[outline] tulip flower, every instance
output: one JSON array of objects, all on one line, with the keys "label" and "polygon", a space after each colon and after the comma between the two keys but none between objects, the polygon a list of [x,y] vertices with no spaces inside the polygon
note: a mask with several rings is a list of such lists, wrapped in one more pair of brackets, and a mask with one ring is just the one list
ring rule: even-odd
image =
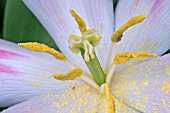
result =
[{"label": "tulip flower", "polygon": [[49,33],[58,46],[61,52],[58,51],[46,45],[35,42],[22,43],[16,44],[2,40],[0,40],[0,106],[4,107],[9,106],[13,106],[1,112],[3,113],[51,113],[100,113],[104,112],[113,113],[136,113],[140,112],[153,113],[166,113],[170,112],[170,54],[163,55],[170,47],[170,0],[119,0],[114,14],[114,12],[112,0],[23,0],[27,6],[36,16]]}]

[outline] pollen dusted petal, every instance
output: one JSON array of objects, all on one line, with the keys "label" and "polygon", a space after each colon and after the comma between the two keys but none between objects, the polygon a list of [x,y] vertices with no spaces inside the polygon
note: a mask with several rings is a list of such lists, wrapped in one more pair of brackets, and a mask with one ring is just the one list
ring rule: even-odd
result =
[{"label": "pollen dusted petal", "polygon": [[[123,38],[122,39],[117,45],[116,53],[129,52],[142,52],[144,51],[156,54],[160,56],[166,52],[170,47],[170,37],[169,39],[170,33],[170,21],[169,23],[170,17],[170,10],[169,12],[170,6],[170,0],[129,0],[127,3],[126,0],[119,0],[119,1],[116,7],[115,24],[115,29],[117,29],[123,25],[125,23],[131,18],[135,16],[142,15],[144,15],[146,18],[143,22],[129,29],[123,34]],[[139,59],[134,59],[124,65],[118,65],[115,71],[117,74],[131,66],[134,65],[141,63],[149,59],[148,57],[148,59],[138,60]]]},{"label": "pollen dusted petal", "polygon": [[114,101],[109,89],[106,83],[105,82],[104,87],[107,99],[108,105],[108,113],[115,113],[116,110]]},{"label": "pollen dusted petal", "polygon": [[123,71],[119,74],[115,75],[112,80],[111,89],[112,94],[118,98],[127,105],[141,112],[146,113],[169,113],[170,109],[170,76],[166,73],[166,69],[167,65],[169,68],[170,64],[170,53],[166,55],[162,56],[145,62],[138,65],[135,65]]},{"label": "pollen dusted petal", "polygon": [[107,108],[105,109],[106,106],[99,106],[100,101],[102,104],[105,102],[101,101],[101,100],[99,92],[92,88],[88,85],[83,85],[85,86],[76,86],[64,91],[53,93],[55,94],[49,93],[49,94],[33,98],[20,104],[13,106],[2,112],[3,113],[106,113],[107,109]]},{"label": "pollen dusted petal", "polygon": [[136,16],[132,18],[126,23],[113,33],[111,37],[113,43],[114,42],[119,42],[120,41],[122,36],[123,36],[123,32],[124,32],[129,28],[133,26],[142,22],[145,18],[145,16]]},{"label": "pollen dusted petal", "polygon": [[18,45],[20,46],[28,49],[36,52],[45,52],[50,54],[54,56],[56,59],[61,60],[65,60],[66,58],[66,56],[58,51],[52,48],[51,48],[44,44],[42,44],[35,42],[30,42],[26,43],[19,43]]},{"label": "pollen dusted petal", "polygon": [[[70,70],[70,67],[63,62],[64,61],[57,60],[51,55],[46,53],[34,52],[19,46],[17,44],[9,42],[4,40],[0,40],[0,50],[1,54],[0,59],[0,107],[8,107],[16,104],[26,100],[33,97],[43,95],[49,93],[59,92],[59,91],[67,89],[72,87],[73,81],[62,81],[56,80],[53,76],[53,74],[58,73],[64,73]],[[78,79],[74,80],[74,84],[86,84],[78,78]],[[81,83],[79,82],[77,81],[81,81]]]},{"label": "pollen dusted petal", "polygon": [[154,57],[157,55],[155,54],[154,54],[146,52],[123,52],[125,53],[120,53],[116,55],[114,59],[114,63],[119,64],[124,64],[128,62],[130,60],[134,58],[150,57]]},{"label": "pollen dusted petal", "polygon": [[81,76],[83,73],[83,71],[79,68],[74,68],[74,69],[67,73],[63,74],[55,74],[54,77],[55,79],[64,81],[67,80],[72,80],[76,79],[76,78]]},{"label": "pollen dusted petal", "polygon": [[86,24],[81,17],[77,16],[79,15],[77,14],[76,13],[74,10],[70,10],[71,15],[75,18],[76,21],[79,26],[79,29],[83,35],[87,30],[86,27]]}]

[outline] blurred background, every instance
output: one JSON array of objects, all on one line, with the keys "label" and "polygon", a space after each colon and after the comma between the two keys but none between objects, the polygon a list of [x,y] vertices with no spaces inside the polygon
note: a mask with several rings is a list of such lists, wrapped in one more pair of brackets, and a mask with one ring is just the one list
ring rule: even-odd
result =
[{"label": "blurred background", "polygon": [[[58,49],[57,47],[50,36],[46,31],[35,17],[28,9],[23,3],[22,0],[0,0],[0,38],[6,40],[11,41],[16,43],[25,42],[36,42],[43,43],[47,45],[56,49]],[[114,0],[114,5],[116,6],[118,0]],[[1,111],[6,108],[0,108],[0,112]],[[165,54],[170,52],[170,51],[167,51]]]}]

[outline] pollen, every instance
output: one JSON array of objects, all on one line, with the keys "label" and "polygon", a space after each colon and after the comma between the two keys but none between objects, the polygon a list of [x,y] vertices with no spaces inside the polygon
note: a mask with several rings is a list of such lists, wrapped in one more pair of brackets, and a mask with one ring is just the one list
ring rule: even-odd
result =
[{"label": "pollen", "polygon": [[76,21],[79,26],[79,29],[83,35],[87,30],[86,27],[86,24],[81,17],[77,16],[79,15],[77,14],[76,13],[74,10],[70,10],[71,15],[75,18]]},{"label": "pollen", "polygon": [[44,44],[42,44],[35,42],[29,42],[27,43],[18,43],[19,46],[23,47],[36,52],[45,52],[50,54],[54,56],[56,59],[61,60],[65,60],[66,58],[66,56],[58,51],[52,48],[51,48]]},{"label": "pollen", "polygon": [[55,74],[53,75],[55,79],[64,81],[67,80],[72,80],[76,79],[76,78],[81,76],[83,73],[83,71],[79,68],[74,68],[74,69],[64,74]]},{"label": "pollen", "polygon": [[104,87],[107,99],[108,107],[108,113],[115,113],[116,109],[115,111],[116,107],[115,109],[115,104],[113,98],[107,85],[108,84],[104,84]]},{"label": "pollen", "polygon": [[125,31],[129,28],[133,26],[142,22],[145,18],[145,16],[136,16],[132,18],[126,23],[113,33],[111,37],[112,42],[119,42],[121,39],[123,35],[124,31]]},{"label": "pollen", "polygon": [[154,54],[146,52],[123,52],[125,53],[120,53],[115,56],[114,61],[116,64],[124,64],[128,62],[130,60],[134,58],[137,58],[148,57],[146,58],[150,57],[154,57],[157,55],[155,54]]}]

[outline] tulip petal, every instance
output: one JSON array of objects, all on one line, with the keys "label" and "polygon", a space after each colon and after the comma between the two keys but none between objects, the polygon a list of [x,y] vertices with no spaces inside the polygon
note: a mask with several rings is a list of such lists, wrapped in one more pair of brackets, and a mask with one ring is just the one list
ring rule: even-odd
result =
[{"label": "tulip petal", "polygon": [[[115,19],[116,23],[115,28],[117,29],[125,23],[131,18],[135,16],[142,15],[146,16],[146,19],[141,23],[129,29],[123,34],[123,38],[122,39],[118,44],[117,49],[117,53],[124,52],[147,52],[154,53],[158,55],[161,55],[165,53],[170,47],[170,37],[169,39],[170,33],[170,21],[169,23],[170,17],[170,11],[169,13],[170,5],[170,1],[168,0],[129,0],[128,2],[123,0],[119,0],[116,10],[116,14]],[[123,66],[118,66],[117,71],[117,73],[120,72],[126,68],[133,64],[137,64],[143,61],[143,60],[139,61],[136,61]]]},{"label": "tulip petal", "polygon": [[81,67],[87,71],[87,67],[82,59],[80,54],[78,55],[73,54],[69,49],[68,41],[69,35],[73,34],[81,36],[81,34],[78,28],[78,26],[76,22],[69,12],[72,8],[86,23],[88,29],[95,28],[99,33],[102,37],[102,39],[99,45],[96,49],[97,57],[98,55],[99,59],[104,69],[106,63],[108,54],[112,43],[111,42],[109,37],[110,37],[113,31],[114,24],[113,17],[114,19],[113,9],[113,5],[112,0],[76,0],[78,1],[72,0],[47,0],[49,1],[41,0],[24,0],[24,2],[28,7],[36,16],[39,19],[42,24],[50,34],[62,52],[67,56],[69,60],[73,62],[79,67]]},{"label": "tulip petal", "polygon": [[170,96],[170,54],[160,57],[154,59],[135,66],[133,66],[127,70],[115,76],[114,76],[111,87],[112,93],[118,98],[128,105],[139,111],[144,112],[150,113],[151,112],[166,113],[170,112],[170,100],[169,102]]},{"label": "tulip petal", "polygon": [[89,112],[93,112],[96,110],[97,110],[100,98],[99,92],[96,90],[87,85],[79,87],[74,87],[65,91],[60,92],[53,94],[48,94],[43,96],[37,97],[34,98],[22,103],[12,107],[2,112],[3,113],[43,113],[51,112],[52,113],[70,113],[74,112],[79,113]]},{"label": "tulip petal", "polygon": [[123,101],[118,99],[115,97],[114,96],[114,100],[116,108],[116,113],[142,113],[140,111],[136,110],[133,108],[124,103]]},{"label": "tulip petal", "polygon": [[1,107],[10,106],[17,103],[28,99],[29,98],[40,95],[58,91],[72,87],[72,81],[68,81],[64,82],[54,79],[53,75],[57,73],[64,73],[70,70],[70,69],[67,65],[62,62],[57,60],[52,56],[46,53],[39,53],[33,52],[24,48],[17,46],[17,44],[11,43],[6,41],[0,40],[0,105]]},{"label": "tulip petal", "polygon": [[[94,89],[90,88],[90,86],[86,85],[84,86],[74,87],[65,91],[60,92],[53,94],[48,94],[43,96],[35,97],[27,101],[21,103],[12,107],[8,108],[8,109],[3,111],[2,113],[35,113],[33,112],[40,113],[45,113],[49,112],[54,113],[73,113],[71,112],[79,113],[81,112],[82,113],[88,112],[93,113],[106,113],[108,109],[107,104],[106,98],[103,94],[101,95],[100,96],[99,92]],[[134,109],[125,105],[123,102],[116,98],[114,98],[115,103],[116,107],[116,113],[139,113],[139,111],[137,111]]]}]

